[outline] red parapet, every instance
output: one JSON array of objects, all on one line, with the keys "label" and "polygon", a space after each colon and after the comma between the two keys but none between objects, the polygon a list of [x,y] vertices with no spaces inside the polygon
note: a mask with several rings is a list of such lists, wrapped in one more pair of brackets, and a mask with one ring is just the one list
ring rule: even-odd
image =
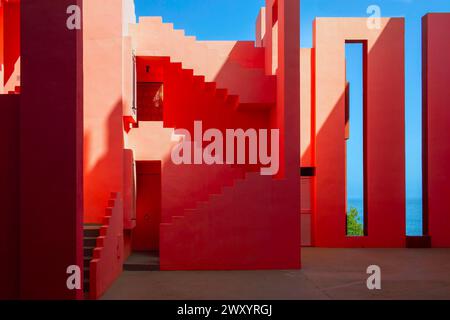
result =
[{"label": "red parapet", "polygon": [[89,296],[90,299],[99,299],[121,273],[123,268],[124,250],[123,221],[122,213],[123,207],[120,193],[112,193],[111,198],[108,202],[108,206],[105,210],[105,215],[103,219],[103,223],[100,229],[100,235],[97,239],[95,248],[93,252],[93,258],[90,263]]}]

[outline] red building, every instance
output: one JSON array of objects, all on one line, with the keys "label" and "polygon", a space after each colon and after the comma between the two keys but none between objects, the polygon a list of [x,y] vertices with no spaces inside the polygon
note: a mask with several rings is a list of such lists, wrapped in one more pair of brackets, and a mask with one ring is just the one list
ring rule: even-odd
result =
[{"label": "red building", "polygon": [[[317,19],[314,28],[314,48],[300,50],[299,0],[267,0],[256,21],[256,41],[200,41],[156,17],[142,17],[136,23],[133,0],[111,0],[106,8],[102,1],[2,0],[0,8],[0,106],[4,120],[0,135],[3,147],[1,190],[1,232],[0,295],[1,299],[83,299],[83,289],[92,299],[101,296],[121,272],[124,261],[134,251],[158,252],[161,270],[297,269],[301,267],[301,245],[335,247],[405,247],[404,79],[404,19],[382,19],[381,30],[367,30],[365,19]],[[365,187],[367,216],[365,236],[347,238],[345,197],[346,81],[343,48],[351,40],[365,45]],[[450,62],[436,52],[449,49],[434,38],[441,25],[449,22],[450,15],[429,15],[424,22],[428,40],[425,47],[428,85],[432,81],[444,86],[450,73],[436,72],[435,61],[447,71]],[[435,134],[446,140],[444,107],[450,99],[443,91],[427,85],[424,109],[429,115],[424,131],[428,139]],[[450,218],[437,198],[427,197],[429,224],[424,234],[431,237],[433,246],[448,246]],[[428,191],[442,185],[434,170],[445,170],[446,150],[434,149],[434,139],[427,144],[428,165],[424,168]],[[70,290],[67,284],[69,266],[79,266],[83,288]],[[172,155],[182,141],[185,148],[179,156],[192,162],[178,165]],[[231,132],[236,135],[213,152],[210,145]],[[208,150],[215,161],[205,159]],[[427,238],[413,239],[423,245]]]}]

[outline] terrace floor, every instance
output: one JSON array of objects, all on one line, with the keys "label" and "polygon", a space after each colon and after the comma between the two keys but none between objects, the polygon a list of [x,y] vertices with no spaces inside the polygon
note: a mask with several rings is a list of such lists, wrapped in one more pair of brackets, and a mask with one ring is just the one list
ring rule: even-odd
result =
[{"label": "terrace floor", "polygon": [[[302,248],[303,270],[245,271],[181,271],[177,272],[149,271],[125,271],[101,299],[145,299],[172,300],[209,299],[213,300],[224,299],[252,299],[256,300],[277,299],[295,300],[300,299],[450,299],[450,249],[338,249]],[[368,290],[366,284],[368,276],[365,271],[369,265],[378,265],[381,269],[382,290]]]}]

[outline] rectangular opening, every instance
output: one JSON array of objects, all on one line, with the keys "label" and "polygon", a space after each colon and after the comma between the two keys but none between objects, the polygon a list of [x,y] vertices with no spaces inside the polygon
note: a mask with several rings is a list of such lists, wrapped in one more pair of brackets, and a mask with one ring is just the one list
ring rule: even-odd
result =
[{"label": "rectangular opening", "polygon": [[124,270],[138,271],[159,270],[159,255],[161,212],[161,199],[162,195],[161,174],[162,166],[160,161],[136,161],[136,180],[137,184],[136,207],[136,225],[132,232],[131,243],[132,251],[131,255],[124,264]]},{"label": "rectangular opening", "polygon": [[346,75],[346,82],[345,99],[346,103],[345,118],[346,162],[346,192],[347,236],[367,236],[368,225],[366,200],[367,197],[365,183],[365,136],[364,131],[365,107],[366,103],[365,98],[365,74],[366,44],[362,41],[348,41],[345,45]]},{"label": "rectangular opening", "polygon": [[315,176],[316,168],[314,167],[301,167],[300,172],[301,176],[304,177],[311,177]]},{"label": "rectangular opening", "polygon": [[164,90],[163,83],[161,82],[139,82],[137,86],[137,107],[138,121],[163,121]]}]

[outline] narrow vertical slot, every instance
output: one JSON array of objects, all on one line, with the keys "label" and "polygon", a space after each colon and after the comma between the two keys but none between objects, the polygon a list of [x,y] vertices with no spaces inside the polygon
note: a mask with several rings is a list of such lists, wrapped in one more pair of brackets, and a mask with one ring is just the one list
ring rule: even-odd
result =
[{"label": "narrow vertical slot", "polygon": [[366,199],[365,189],[364,132],[365,80],[365,46],[363,42],[347,42],[345,46],[346,64],[346,82],[345,99],[346,103],[345,120],[346,158],[346,192],[347,236],[363,236],[367,235],[367,212],[365,203]]}]

